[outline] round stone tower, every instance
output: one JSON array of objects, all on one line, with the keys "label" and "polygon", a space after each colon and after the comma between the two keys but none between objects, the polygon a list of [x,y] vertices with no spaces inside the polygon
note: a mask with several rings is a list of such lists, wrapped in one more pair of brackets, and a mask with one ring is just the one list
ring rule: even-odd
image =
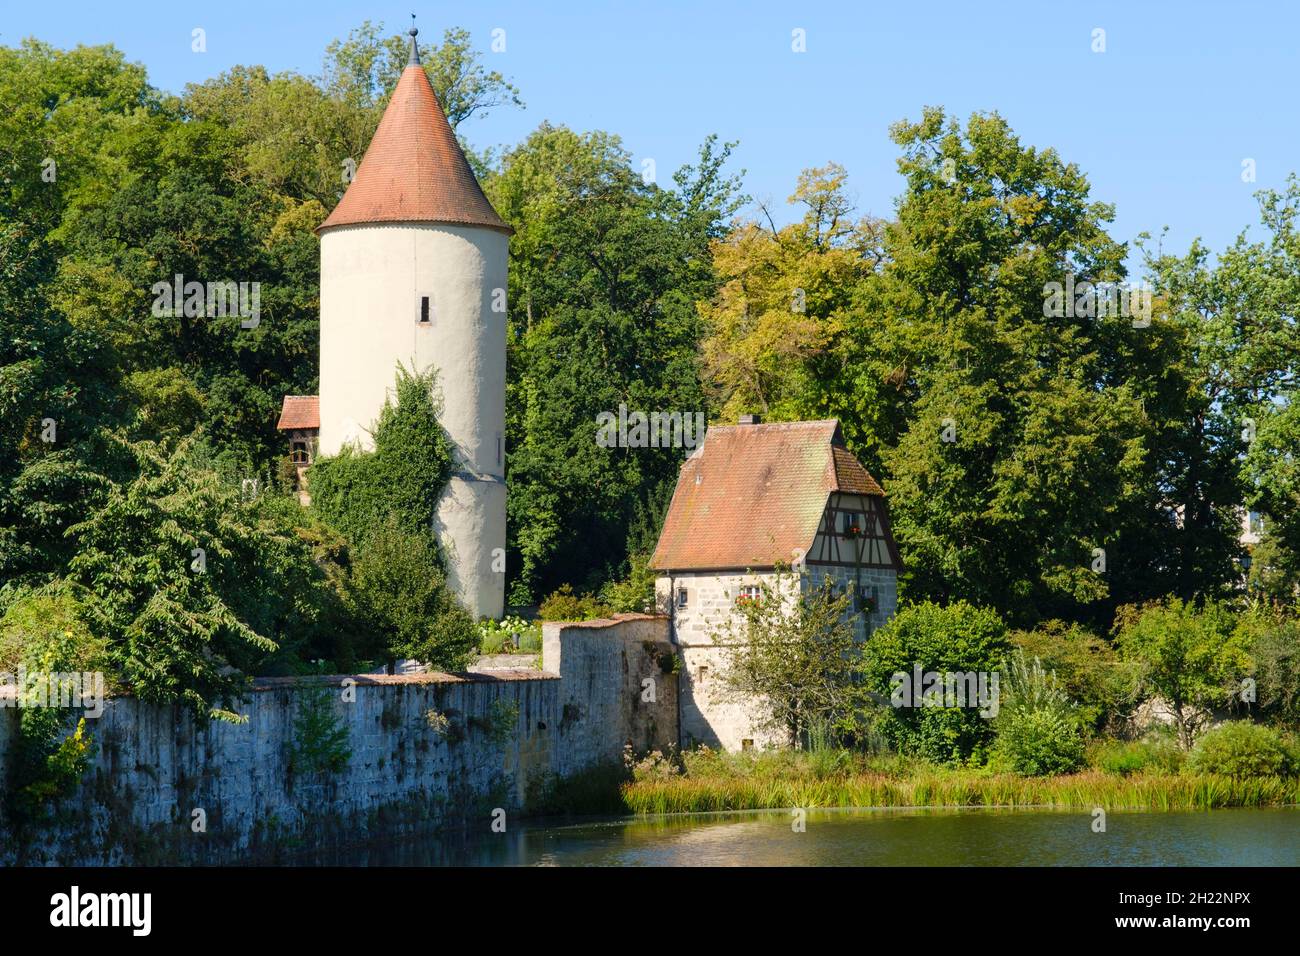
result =
[{"label": "round stone tower", "polygon": [[410,57],[367,151],[340,203],[318,229],[321,241],[320,316],[320,455],[334,455],[347,443],[371,448],[370,431],[395,383],[399,363],[421,371],[435,369],[442,402],[441,423],[455,446],[458,461],[432,521],[447,558],[449,583],[472,614],[499,618],[503,610],[506,519],[504,437],[508,237],[512,232],[486,199],[436,98],[420,62],[413,27]]}]

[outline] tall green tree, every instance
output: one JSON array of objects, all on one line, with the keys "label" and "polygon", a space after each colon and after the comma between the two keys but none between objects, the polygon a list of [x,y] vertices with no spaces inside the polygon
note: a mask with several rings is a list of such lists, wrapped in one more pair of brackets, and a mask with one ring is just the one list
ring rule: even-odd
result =
[{"label": "tall green tree", "polygon": [[712,248],[713,262],[721,283],[717,295],[700,306],[706,325],[704,342],[705,372],[723,420],[734,421],[739,414],[756,411],[773,421],[825,417],[829,406],[842,395],[828,384],[837,377],[837,345],[844,335],[845,312],[862,282],[882,264],[882,222],[869,217],[857,217],[846,191],[847,172],[839,164],[803,171],[789,202],[803,209],[801,220],[781,228],[774,226],[773,212],[760,204],[758,219],[741,222]]},{"label": "tall green tree", "polygon": [[699,374],[700,319],[695,305],[716,287],[708,252],[735,206],[737,182],[723,171],[731,148],[707,139],[697,164],[677,172],[672,189],[652,182],[631,167],[629,155],[616,136],[543,125],[504,157],[502,168],[485,186],[497,210],[517,231],[511,242],[507,406],[510,553],[512,557],[511,603],[525,603],[566,582],[591,589],[626,570],[628,526],[637,508],[675,477],[684,449],[603,447],[596,441],[598,414],[627,409],[692,414],[707,411]]},{"label": "tall green tree", "polygon": [[[1240,453],[1241,501],[1264,514],[1262,546],[1256,549],[1251,575],[1272,599],[1294,606],[1300,587],[1300,403],[1300,322],[1300,231],[1295,224],[1300,211],[1300,180],[1293,174],[1282,191],[1265,190],[1259,194],[1263,239],[1249,243],[1244,233],[1213,267],[1203,266],[1195,271],[1198,289],[1210,283],[1222,291],[1214,308],[1197,308],[1199,296],[1189,295],[1183,314],[1209,340],[1205,347],[1216,357],[1214,374],[1207,374],[1205,389],[1217,400],[1210,405],[1227,454]],[[1164,259],[1168,272],[1183,276],[1187,271]]]},{"label": "tall green tree", "polygon": [[909,575],[904,588],[913,596],[991,604],[1015,622],[1100,613],[1145,581],[1167,540],[1151,530],[1173,512],[1151,450],[1154,431],[1148,404],[1160,395],[1175,337],[1154,322],[1138,328],[1127,314],[1102,317],[1083,309],[1054,314],[1048,300],[1053,284],[1115,283],[1124,279],[1125,247],[1105,231],[1114,211],[1091,197],[1087,177],[1052,151],[1024,146],[1000,116],[976,114],[962,125],[929,108],[918,122],[894,126],[906,188],[883,239],[884,266],[859,286],[838,354],[843,370],[825,386],[835,394],[826,404],[848,420],[847,432],[869,467],[882,474]]},{"label": "tall green tree", "polygon": [[1241,682],[1252,666],[1247,652],[1248,638],[1225,607],[1212,601],[1200,609],[1175,598],[1166,603],[1124,613],[1117,627],[1117,644],[1124,659],[1137,665],[1140,684],[1147,694],[1161,698],[1174,718],[1181,747],[1189,751],[1198,733],[1210,722],[1213,708],[1226,706],[1241,689]]}]

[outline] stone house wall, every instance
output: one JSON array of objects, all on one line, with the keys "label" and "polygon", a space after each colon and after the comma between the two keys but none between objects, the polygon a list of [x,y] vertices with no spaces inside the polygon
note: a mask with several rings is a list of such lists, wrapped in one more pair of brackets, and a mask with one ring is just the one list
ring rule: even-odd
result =
[{"label": "stone house wall", "polygon": [[[783,746],[789,743],[779,731],[765,727],[755,715],[754,703],[741,699],[725,686],[722,676],[730,662],[728,626],[740,623],[735,601],[744,586],[778,588],[778,576],[773,572],[682,572],[656,579],[656,607],[670,619],[672,638],[682,657],[679,692],[681,703],[681,743],[686,749],[700,744],[730,750]],[[794,600],[793,583],[805,591],[818,585],[829,574],[840,591],[860,580],[863,593],[876,599],[876,611],[869,615],[855,615],[855,634],[862,641],[895,613],[897,605],[896,573],[892,570],[850,568],[835,566],[813,566],[803,568],[796,579],[787,572],[784,599],[788,607]],[[685,587],[687,594],[686,607],[679,606],[678,591]]]}]

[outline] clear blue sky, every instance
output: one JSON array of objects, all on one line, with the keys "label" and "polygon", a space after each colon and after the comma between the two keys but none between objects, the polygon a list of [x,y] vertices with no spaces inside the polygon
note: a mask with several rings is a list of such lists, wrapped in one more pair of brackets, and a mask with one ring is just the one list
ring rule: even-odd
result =
[{"label": "clear blue sky", "polygon": [[[1122,240],[1169,225],[1168,249],[1181,250],[1198,234],[1217,250],[1257,219],[1253,190],[1281,186],[1287,173],[1300,168],[1300,5],[1284,2],[963,2],[932,0],[884,4],[864,2],[620,2],[469,0],[460,3],[237,0],[177,4],[176,0],[24,2],[1,0],[0,44],[32,35],[61,47],[112,42],[147,67],[153,84],[175,92],[242,62],[315,74],[327,43],[368,18],[404,32],[414,11],[425,40],[436,39],[449,24],[468,28],[489,65],[515,81],[528,107],[470,120],[461,131],[477,147],[515,143],[542,120],[619,133],[638,161],[654,157],[661,181],[693,155],[709,132],[740,141],[736,164],[747,169],[746,191],[784,204],[800,169],[834,160],[846,165],[861,211],[888,216],[901,186],[887,127],[933,103],[963,116],[974,110],[998,110],[1028,144],[1054,147],[1089,174],[1095,197],[1117,204],[1114,234]],[[190,31],[197,26],[207,30],[207,53],[190,52]],[[506,52],[488,53],[493,28],[506,30]],[[807,53],[791,52],[791,30],[806,30]],[[1241,162],[1256,160],[1257,183],[1242,183]],[[1106,30],[1106,53],[1092,52],[1092,30]]]}]

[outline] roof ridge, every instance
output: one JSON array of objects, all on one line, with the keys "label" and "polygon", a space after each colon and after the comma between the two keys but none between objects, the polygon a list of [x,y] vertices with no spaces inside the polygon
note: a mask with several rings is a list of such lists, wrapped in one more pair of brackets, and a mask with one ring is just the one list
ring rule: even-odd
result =
[{"label": "roof ridge", "polygon": [[710,429],[730,430],[741,429],[756,430],[783,427],[807,427],[816,426],[839,425],[839,420],[835,418],[815,420],[803,420],[783,422],[764,422],[748,424],[718,425],[711,425]]}]

